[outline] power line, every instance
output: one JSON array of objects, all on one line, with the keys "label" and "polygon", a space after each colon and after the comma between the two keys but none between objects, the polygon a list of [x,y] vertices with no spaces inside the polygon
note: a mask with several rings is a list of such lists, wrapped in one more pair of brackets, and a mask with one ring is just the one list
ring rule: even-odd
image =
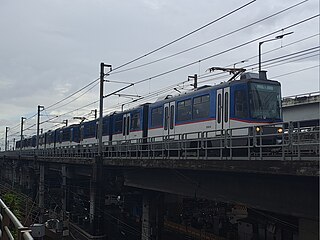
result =
[{"label": "power line", "polygon": [[75,101],[86,94],[99,84],[99,82],[98,82],[86,91],[77,97],[66,103],[58,107],[51,109],[51,111],[54,111],[55,110],[63,107],[70,104],[71,103]]},{"label": "power line", "polygon": [[94,80],[80,89],[64,98],[61,100],[53,104],[48,106],[48,107],[45,108],[48,109],[62,102],[71,97],[80,92],[86,88],[90,86],[95,83],[95,82],[99,80],[99,78],[98,78]]},{"label": "power line", "polygon": [[[246,45],[263,38],[271,35],[298,25],[300,24],[308,21],[319,16],[319,14],[314,16],[313,16],[293,24],[286,27],[280,30],[278,30],[260,37],[244,43],[228,49],[219,53],[215,54],[199,60],[179,67],[153,76],[145,79],[143,79],[129,85],[119,89],[105,96],[106,97],[108,97],[114,94],[122,91],[130,87],[143,82],[162,76],[173,72],[187,67],[193,65],[202,61],[205,61],[209,59],[227,52],[231,51],[235,49]],[[61,116],[68,114],[81,109],[81,108],[89,106],[94,104],[98,102],[98,100],[79,108],[74,110],[60,115]],[[35,113],[35,115],[27,119],[29,119],[33,117],[37,115]],[[94,82],[90,83],[90,85],[94,83],[96,80]],[[53,106],[57,104],[55,104],[50,106],[49,107]]]},{"label": "power line", "polygon": [[[253,0],[232,11],[198,28],[176,39],[145,54],[132,60],[117,67],[112,70],[116,70],[128,65],[139,60],[171,45],[195,33],[215,23],[232,14],[248,6],[257,0]],[[98,78],[91,82],[75,92],[55,103],[46,107],[46,109],[50,109],[51,107],[55,106],[71,97],[80,92],[94,83],[100,79]],[[29,118],[31,118],[37,115],[38,114],[36,114]]]},{"label": "power line", "polygon": [[271,77],[274,78],[278,78],[289,75],[300,72],[308,70],[319,67],[320,65],[316,65],[314,66],[305,68],[294,71],[279,75]]},{"label": "power line", "polygon": [[[292,62],[294,62],[295,61],[286,62],[282,62],[285,61],[290,60],[295,58],[304,56],[317,51],[307,52],[308,51],[313,50],[311,49],[320,48],[318,47],[314,47],[316,48],[311,48],[294,53],[282,56],[267,60],[262,62],[263,63],[269,62],[269,64],[272,67],[278,66]],[[216,73],[203,77],[198,78],[200,79],[217,76],[220,75],[225,74],[227,73],[222,72],[220,73]],[[244,66],[244,68],[248,68],[250,67],[257,66],[258,63],[253,63],[255,64],[252,64]],[[216,79],[209,79],[207,80],[199,81],[199,83],[203,83],[214,80]],[[300,58],[302,59],[296,59],[296,61],[304,59],[305,58]],[[317,55],[312,55],[312,57],[316,56]],[[251,69],[254,69],[258,67],[255,67]],[[288,56],[291,56],[289,59]],[[282,58],[286,58],[287,59],[282,59]],[[311,57],[310,55],[308,58]],[[302,53],[304,54],[299,54]],[[280,61],[275,61],[278,60]],[[295,56],[296,55],[298,56]]]},{"label": "power line", "polygon": [[282,10],[268,16],[252,23],[245,26],[237,29],[228,33],[215,38],[203,43],[199,44],[195,46],[176,53],[167,56],[150,62],[133,67],[118,71],[114,72],[111,73],[113,74],[120,73],[136,69],[153,64],[179,55],[195,49],[203,46],[226,37],[243,30],[254,25],[273,17],[291,9],[300,5],[308,1],[309,0],[305,0],[301,2],[300,2]]},{"label": "power line", "polygon": [[[292,58],[277,61],[274,63],[272,63],[264,65],[266,67],[270,68],[280,66],[286,64],[295,62],[311,58],[318,56],[319,56],[319,52],[318,54],[316,54],[309,56],[304,57],[298,56],[290,57]],[[307,53],[302,55],[303,56],[310,54],[311,53]],[[287,61],[292,59],[294,59],[296,60],[291,61]],[[295,59],[296,58],[299,57],[301,58]],[[287,62],[284,62],[285,61]]]},{"label": "power line", "polygon": [[231,51],[257,41],[264,38],[283,31],[288,29],[306,22],[311,20],[317,17],[319,17],[319,14],[318,14],[311,17],[307,18],[295,23],[276,31],[266,34],[262,36],[246,42],[238,45],[236,46],[220,52],[201,59],[197,61],[191,62],[187,64],[178,67],[161,73],[148,78],[143,79],[135,82],[129,85],[115,91],[103,97],[108,97],[124,90],[133,86],[137,84],[143,83],[143,82],[163,76],[168,74],[185,68],[199,63],[208,60],[212,58]]},{"label": "power line", "polygon": [[[293,45],[297,43],[304,42],[302,41],[308,40],[314,37],[319,36],[319,33],[312,35],[302,39],[298,40],[282,46],[280,47],[275,48],[271,50],[263,52],[261,55],[263,55],[267,54],[271,52],[273,52],[277,50],[282,49],[289,46]],[[253,59],[259,56],[257,55],[247,58],[246,59],[248,60]]]},{"label": "power line", "polygon": [[246,7],[256,1],[257,0],[253,0],[232,11],[200,27],[178,38],[153,50],[134,59],[117,67],[113,69],[113,71],[121,68],[139,60],[154,53],[179,41],[201,30],[215,23],[232,14]]}]

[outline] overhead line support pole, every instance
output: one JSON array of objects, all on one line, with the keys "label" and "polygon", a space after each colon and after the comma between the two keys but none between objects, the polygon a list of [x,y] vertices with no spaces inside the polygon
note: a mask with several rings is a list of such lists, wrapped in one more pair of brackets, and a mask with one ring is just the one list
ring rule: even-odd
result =
[{"label": "overhead line support pole", "polygon": [[9,150],[8,149],[8,142],[7,137],[8,139],[8,133],[9,127],[6,127],[5,132],[5,151]]},{"label": "overhead line support pole", "polygon": [[290,32],[288,33],[284,33],[286,34],[279,35],[272,39],[270,39],[263,41],[259,42],[259,55],[258,53],[259,57],[259,74],[262,71],[261,66],[261,48],[262,44],[268,42],[281,39],[285,36],[292,34],[294,32]]},{"label": "overhead line support pole", "polygon": [[102,133],[103,125],[102,127],[103,121],[103,107],[104,89],[104,76],[106,75],[104,72],[104,68],[106,67],[110,68],[110,72],[112,69],[112,65],[105,64],[102,62],[101,61],[100,68],[100,100],[99,115],[98,134],[98,155],[101,156],[102,156]]},{"label": "overhead line support pole", "polygon": [[38,153],[39,145],[39,140],[40,124],[40,111],[44,109],[44,106],[38,105],[37,118],[37,131],[36,146],[37,151]]},{"label": "overhead line support pole", "polygon": [[26,118],[25,117],[21,117],[21,124],[20,139],[20,155],[22,150],[23,144],[22,146],[23,140],[23,122]]}]

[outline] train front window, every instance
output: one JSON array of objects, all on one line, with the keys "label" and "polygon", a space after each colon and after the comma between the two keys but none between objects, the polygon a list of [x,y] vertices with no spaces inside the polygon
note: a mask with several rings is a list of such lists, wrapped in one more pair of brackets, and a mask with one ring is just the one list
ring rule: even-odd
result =
[{"label": "train front window", "polygon": [[259,119],[280,119],[281,117],[280,111],[281,101],[280,86],[271,84],[259,83],[250,83],[249,88],[249,96],[250,114],[252,118]]}]

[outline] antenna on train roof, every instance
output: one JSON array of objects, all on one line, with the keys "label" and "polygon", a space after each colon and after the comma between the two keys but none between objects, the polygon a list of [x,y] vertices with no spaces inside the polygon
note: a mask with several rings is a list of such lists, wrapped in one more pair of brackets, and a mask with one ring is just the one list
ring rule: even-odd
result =
[{"label": "antenna on train roof", "polygon": [[225,71],[223,72],[228,72],[233,75],[227,82],[233,81],[238,75],[246,71],[246,69],[242,68],[230,68],[216,67],[212,67],[207,70],[207,71],[212,72],[216,70]]}]

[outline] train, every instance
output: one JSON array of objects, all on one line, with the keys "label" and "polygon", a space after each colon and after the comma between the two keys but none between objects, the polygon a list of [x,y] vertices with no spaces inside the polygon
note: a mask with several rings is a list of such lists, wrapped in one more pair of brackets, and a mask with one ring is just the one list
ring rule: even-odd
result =
[{"label": "train", "polygon": [[[205,85],[175,96],[169,96],[151,103],[146,103],[128,110],[117,112],[103,116],[102,139],[104,152],[109,150],[111,146],[127,142],[134,143],[160,142],[167,140],[181,140],[181,136],[193,140],[199,138],[199,133],[210,132],[210,137],[219,136],[226,130],[233,129],[233,136],[247,136],[253,133],[250,127],[278,123],[282,122],[281,99],[281,87],[280,82],[259,77],[259,74],[246,72],[241,74],[240,79],[221,83],[213,86]],[[38,148],[50,151],[65,149],[73,149],[74,152],[89,151],[98,146],[98,130],[99,120],[93,120],[48,131],[40,135]],[[36,135],[16,142],[16,149],[28,150],[36,148]],[[269,128],[269,133],[281,132],[282,128]],[[254,131],[260,132],[262,127],[256,127]]]}]

